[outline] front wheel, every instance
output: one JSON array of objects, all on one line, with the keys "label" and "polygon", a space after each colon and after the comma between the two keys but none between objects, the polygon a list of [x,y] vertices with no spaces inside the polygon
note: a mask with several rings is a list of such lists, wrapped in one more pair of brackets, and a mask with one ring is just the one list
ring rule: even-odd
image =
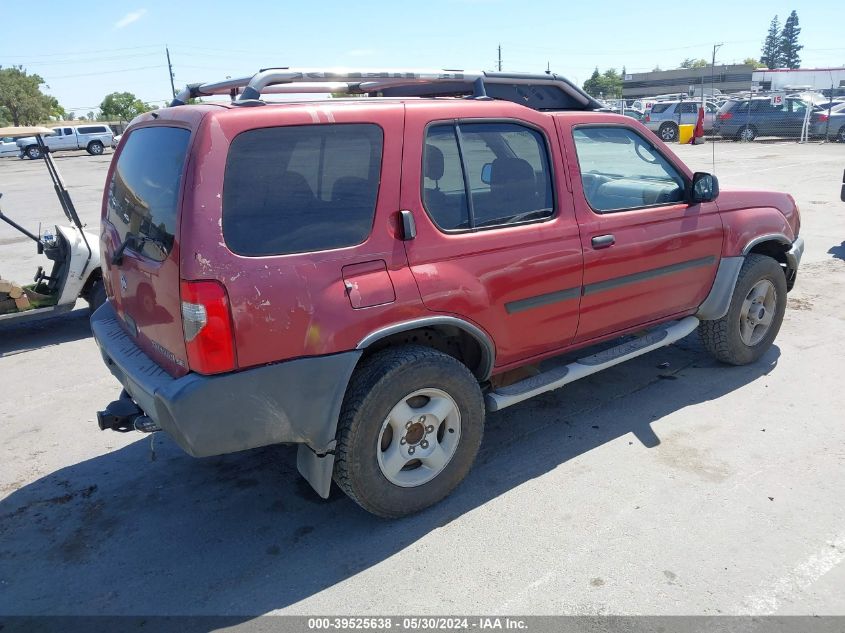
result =
[{"label": "front wheel", "polygon": [[367,511],[386,518],[395,518],[415,513],[438,502],[452,491],[468,473],[473,463],[482,439],[485,409],[479,384],[469,369],[457,360],[434,349],[410,345],[383,350],[366,359],[353,375],[345,397],[338,427],[334,475],[334,480],[347,495]]},{"label": "front wheel", "polygon": [[845,125],[843,125],[839,130],[837,135],[836,138],[839,142],[841,142],[845,143]]},{"label": "front wheel", "polygon": [[703,345],[715,357],[726,364],[743,365],[757,361],[771,346],[780,328],[785,312],[787,297],[787,287],[784,272],[778,262],[768,256],[753,254],[748,256],[740,271],[727,315],[720,319],[702,322],[699,327],[699,335]]},{"label": "front wheel", "polygon": [[41,158],[42,154],[41,149],[37,146],[30,146],[26,148],[25,152],[28,157],[33,160]]},{"label": "front wheel", "polygon": [[88,153],[92,155],[99,155],[103,154],[104,150],[104,146],[101,142],[97,141],[93,141],[87,145],[87,149]]}]

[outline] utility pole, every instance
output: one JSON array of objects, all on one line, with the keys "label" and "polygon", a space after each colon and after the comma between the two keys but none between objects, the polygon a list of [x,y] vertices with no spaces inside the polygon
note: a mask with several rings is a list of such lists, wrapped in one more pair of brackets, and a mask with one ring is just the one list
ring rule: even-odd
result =
[{"label": "utility pole", "polygon": [[176,94],[174,82],[174,75],[173,71],[169,51],[169,49],[166,45],[166,52],[169,75],[171,85],[172,93],[173,98],[176,98]]},{"label": "utility pole", "polygon": [[501,48],[501,44],[499,44],[498,49],[498,62],[497,67],[498,65],[498,71],[502,72],[502,61]]},{"label": "utility pole", "polygon": [[711,99],[714,98],[715,92],[715,62],[716,54],[717,50],[723,46],[723,42],[718,44],[714,44],[713,49],[711,69]]}]

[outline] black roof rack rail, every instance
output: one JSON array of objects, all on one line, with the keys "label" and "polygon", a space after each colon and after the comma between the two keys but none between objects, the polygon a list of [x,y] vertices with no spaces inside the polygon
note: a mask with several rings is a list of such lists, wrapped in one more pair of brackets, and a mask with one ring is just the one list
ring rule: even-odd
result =
[{"label": "black roof rack rail", "polygon": [[333,93],[393,97],[418,97],[461,96],[484,99],[488,98],[510,101],[541,111],[573,110],[597,110],[604,106],[566,78],[553,73],[540,74],[453,70],[370,70],[295,68],[265,68],[252,76],[207,83],[188,84],[173,100],[171,106],[185,105],[191,98],[224,94],[230,94],[233,105],[260,105],[262,95],[285,93]]}]

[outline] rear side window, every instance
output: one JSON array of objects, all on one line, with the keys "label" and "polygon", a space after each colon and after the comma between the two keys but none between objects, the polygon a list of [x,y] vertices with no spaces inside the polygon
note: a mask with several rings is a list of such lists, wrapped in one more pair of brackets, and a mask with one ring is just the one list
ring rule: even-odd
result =
[{"label": "rear side window", "polygon": [[659,114],[664,112],[669,109],[673,105],[670,103],[655,103],[651,109],[651,114]]},{"label": "rear side window", "polygon": [[122,241],[130,234],[147,240],[136,240],[134,245],[146,256],[158,261],[164,261],[172,248],[178,217],[178,201],[190,131],[185,129],[159,126],[137,129],[130,133],[120,154],[109,185],[107,218],[117,229]]},{"label": "rear side window", "polygon": [[380,178],[383,147],[383,131],[373,123],[295,126],[257,129],[241,133],[232,141],[227,159],[224,184],[222,225],[225,242],[233,252],[248,256],[279,255],[347,247],[362,243],[369,235],[373,222]]}]

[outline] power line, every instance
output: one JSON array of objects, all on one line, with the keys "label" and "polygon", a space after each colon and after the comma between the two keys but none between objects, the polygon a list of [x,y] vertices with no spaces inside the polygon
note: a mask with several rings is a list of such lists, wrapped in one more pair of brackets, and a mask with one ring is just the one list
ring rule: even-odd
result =
[{"label": "power line", "polygon": [[61,76],[51,76],[46,78],[48,82],[60,79],[65,79],[106,74],[112,74],[130,72],[152,69],[159,69],[163,66],[160,64],[158,65],[123,69],[117,70],[103,71]]},{"label": "power line", "polygon": [[65,57],[76,55],[87,55],[108,52],[113,52],[129,50],[137,50],[154,48],[158,48],[158,45],[146,45],[142,46],[117,48],[82,51],[72,51],[61,53],[16,55],[5,55],[2,57],[11,59],[28,58],[59,57]]}]

